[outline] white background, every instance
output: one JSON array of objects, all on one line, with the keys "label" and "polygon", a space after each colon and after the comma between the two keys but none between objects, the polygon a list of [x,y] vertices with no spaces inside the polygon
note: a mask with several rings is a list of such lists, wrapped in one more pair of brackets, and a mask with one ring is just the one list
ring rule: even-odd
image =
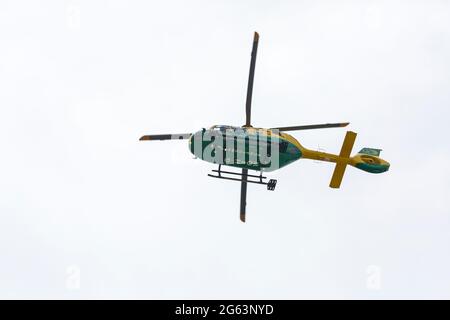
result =
[{"label": "white background", "polygon": [[[449,123],[450,83],[450,1],[35,1],[0,1],[0,8],[0,298],[430,298],[450,298],[450,211]],[[138,142],[142,134],[191,132],[216,124],[242,125],[252,38],[255,30],[260,33],[254,92],[252,123],[261,127],[284,126],[326,122],[351,121],[349,129],[358,132],[354,153],[363,147],[383,148],[381,156],[391,163],[391,171],[377,176],[349,167],[339,191],[328,188],[333,166],[303,159],[269,176],[278,179],[277,191],[270,192],[255,184],[248,187],[247,224],[239,222],[239,183],[209,179],[206,175],[215,166],[192,158],[185,141]],[[338,153],[345,134],[345,128],[297,132],[293,134],[306,147]]]}]

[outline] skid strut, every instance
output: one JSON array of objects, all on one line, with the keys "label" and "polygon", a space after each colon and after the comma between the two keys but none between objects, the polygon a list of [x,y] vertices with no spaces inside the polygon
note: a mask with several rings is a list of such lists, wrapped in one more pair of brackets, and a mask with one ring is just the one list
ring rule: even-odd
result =
[{"label": "skid strut", "polygon": [[[221,166],[220,164],[218,170],[213,170],[211,171],[217,174],[208,174],[209,178],[210,177],[227,180],[238,181],[245,181],[249,183],[259,184],[267,186],[267,190],[274,191],[278,180],[275,179],[270,179],[266,182],[267,177],[263,176],[261,171],[259,175],[247,174],[245,178],[241,173],[226,171],[221,170]],[[232,177],[234,176],[239,176],[239,178]],[[232,176],[226,176],[230,174]]]}]

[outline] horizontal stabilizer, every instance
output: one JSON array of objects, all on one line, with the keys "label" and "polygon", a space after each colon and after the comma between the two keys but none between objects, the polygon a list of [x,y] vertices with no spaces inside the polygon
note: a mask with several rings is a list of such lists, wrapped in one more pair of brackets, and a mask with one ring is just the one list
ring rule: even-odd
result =
[{"label": "horizontal stabilizer", "polygon": [[339,188],[341,184],[349,159],[357,134],[354,132],[348,131],[345,137],[333,174],[330,184],[330,188]]},{"label": "horizontal stabilizer", "polygon": [[330,187],[333,188],[339,188],[343,178],[345,171],[347,165],[343,163],[337,163],[334,170],[330,184]]}]

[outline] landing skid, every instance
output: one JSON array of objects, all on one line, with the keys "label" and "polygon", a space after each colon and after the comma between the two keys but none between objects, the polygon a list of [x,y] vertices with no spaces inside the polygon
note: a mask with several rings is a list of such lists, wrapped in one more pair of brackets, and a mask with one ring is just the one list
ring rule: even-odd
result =
[{"label": "landing skid", "polygon": [[[274,191],[277,183],[277,179],[270,179],[266,182],[267,177],[262,176],[262,171],[260,175],[247,174],[244,176],[243,174],[235,172],[221,170],[221,165],[219,165],[218,170],[213,170],[211,171],[217,174],[208,174],[209,177],[228,180],[237,181],[246,181],[247,183],[251,183],[265,185],[267,186],[267,190]],[[241,177],[239,178],[234,178],[227,175],[233,175]]]}]

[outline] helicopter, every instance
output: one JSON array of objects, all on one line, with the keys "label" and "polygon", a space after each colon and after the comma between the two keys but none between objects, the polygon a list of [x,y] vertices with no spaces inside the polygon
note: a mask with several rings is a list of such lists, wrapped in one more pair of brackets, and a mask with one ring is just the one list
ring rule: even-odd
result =
[{"label": "helicopter", "polygon": [[[207,129],[203,128],[199,131],[191,133],[144,135],[138,140],[142,141],[187,139],[189,143],[189,149],[196,158],[218,165],[218,169],[212,171],[209,177],[240,182],[241,186],[240,199],[240,218],[241,222],[246,222],[246,209],[247,187],[248,183],[266,185],[269,191],[275,190],[277,179],[268,179],[263,174],[277,170],[300,159],[308,159],[336,163],[329,186],[333,188],[340,188],[347,165],[349,165],[370,173],[382,173],[389,170],[390,164],[379,157],[381,149],[363,147],[355,156],[350,156],[357,134],[351,131],[347,131],[339,154],[334,154],[308,149],[301,145],[298,140],[285,132],[292,131],[344,127],[348,126],[350,122],[330,123],[267,128],[252,127],[251,118],[251,108],[256,59],[259,39],[259,34],[255,31],[252,48],[245,109],[245,124],[241,126],[221,125],[215,125]],[[240,173],[221,169],[223,165],[240,169]],[[256,171],[260,175],[249,173],[249,170]]]}]

